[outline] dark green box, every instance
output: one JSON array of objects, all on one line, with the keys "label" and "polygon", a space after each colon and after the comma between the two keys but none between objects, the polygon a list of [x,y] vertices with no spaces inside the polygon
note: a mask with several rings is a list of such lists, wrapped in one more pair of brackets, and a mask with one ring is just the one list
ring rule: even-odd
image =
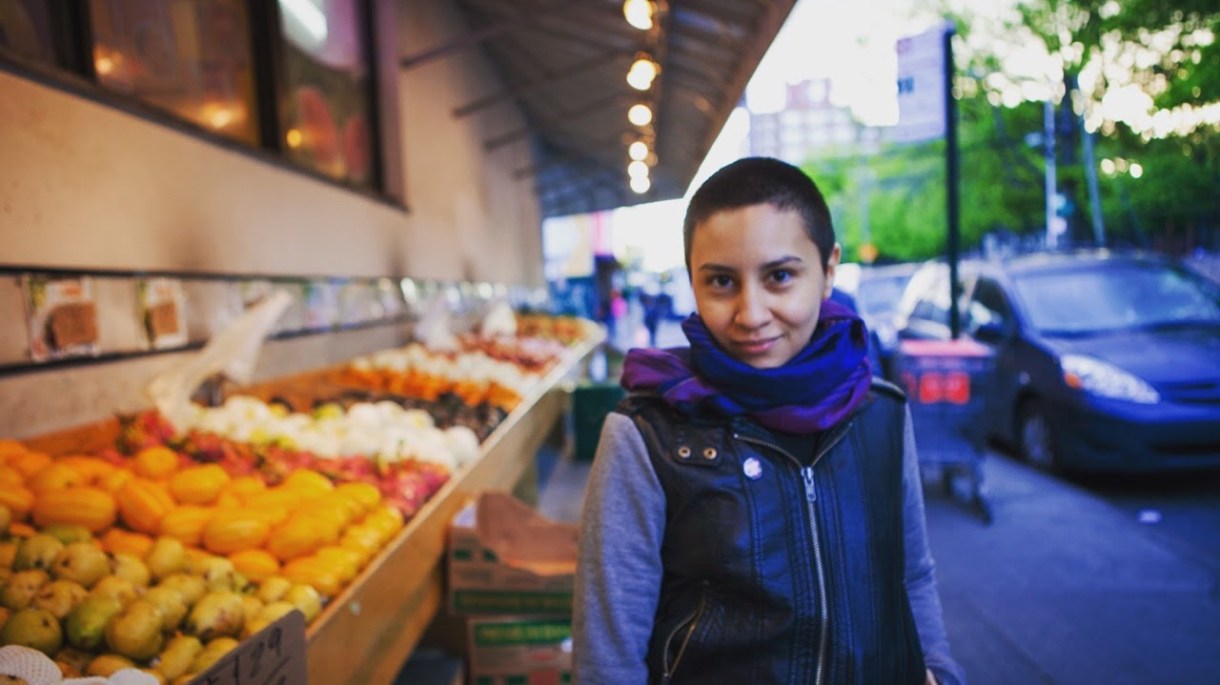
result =
[{"label": "dark green box", "polygon": [[592,461],[595,455],[600,434],[605,418],[615,407],[624,394],[623,388],[616,383],[595,383],[587,382],[576,386],[573,393],[572,410],[574,437],[574,457],[576,461]]}]

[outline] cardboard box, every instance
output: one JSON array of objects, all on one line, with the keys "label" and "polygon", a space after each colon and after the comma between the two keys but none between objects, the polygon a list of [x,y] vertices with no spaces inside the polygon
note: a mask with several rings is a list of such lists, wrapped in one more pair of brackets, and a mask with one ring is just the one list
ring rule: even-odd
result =
[{"label": "cardboard box", "polygon": [[555,618],[498,616],[494,617],[473,617],[468,620],[469,685],[561,685],[572,682],[571,628],[570,617]]},{"label": "cardboard box", "polygon": [[529,615],[570,616],[577,550],[576,543],[578,527],[551,521],[506,493],[490,492],[481,495],[461,510],[452,521],[449,533],[448,566],[449,581],[448,610],[452,615]]}]

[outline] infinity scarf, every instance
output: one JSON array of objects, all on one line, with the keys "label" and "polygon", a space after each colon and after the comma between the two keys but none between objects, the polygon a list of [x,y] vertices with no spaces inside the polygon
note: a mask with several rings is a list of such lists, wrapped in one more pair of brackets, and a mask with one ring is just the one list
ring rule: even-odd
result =
[{"label": "infinity scarf", "polygon": [[851,310],[828,299],[823,302],[818,323],[810,342],[783,366],[759,370],[732,357],[717,344],[698,315],[693,313],[681,326],[690,343],[689,349],[631,349],[625,359],[621,382],[626,391],[656,393],[669,405],[689,415],[703,408],[726,417],[747,415],[768,429],[801,434],[823,431],[843,421],[864,399],[871,384],[871,367],[867,353],[868,336],[863,321]]}]

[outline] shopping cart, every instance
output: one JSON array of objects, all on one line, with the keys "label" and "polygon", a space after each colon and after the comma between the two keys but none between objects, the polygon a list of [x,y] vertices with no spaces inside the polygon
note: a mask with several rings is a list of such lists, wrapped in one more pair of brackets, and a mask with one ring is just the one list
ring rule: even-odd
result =
[{"label": "shopping cart", "polygon": [[938,475],[947,496],[965,499],[988,525],[992,520],[992,511],[984,496],[982,461],[985,454],[987,437],[986,424],[991,403],[994,356],[990,348],[968,339],[944,340],[902,340],[895,361],[897,374],[908,395],[921,471]]}]

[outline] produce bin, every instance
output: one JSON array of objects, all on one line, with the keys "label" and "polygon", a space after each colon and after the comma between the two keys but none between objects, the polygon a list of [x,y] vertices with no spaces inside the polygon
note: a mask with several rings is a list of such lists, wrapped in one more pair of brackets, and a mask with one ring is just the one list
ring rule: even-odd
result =
[{"label": "produce bin", "polygon": [[624,394],[622,387],[616,383],[597,383],[587,382],[576,386],[573,392],[572,405],[572,414],[574,437],[574,457],[576,461],[592,461],[595,454],[602,426],[606,417],[615,407]]},{"label": "produce bin", "polygon": [[984,497],[982,463],[986,448],[988,412],[991,406],[992,380],[994,373],[994,354],[989,348],[968,338],[947,341],[905,340],[901,342],[895,361],[896,372],[907,393],[921,466],[928,466],[940,474],[947,495],[957,495],[964,485],[966,498],[986,523],[991,523],[992,513]]}]

